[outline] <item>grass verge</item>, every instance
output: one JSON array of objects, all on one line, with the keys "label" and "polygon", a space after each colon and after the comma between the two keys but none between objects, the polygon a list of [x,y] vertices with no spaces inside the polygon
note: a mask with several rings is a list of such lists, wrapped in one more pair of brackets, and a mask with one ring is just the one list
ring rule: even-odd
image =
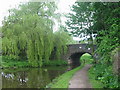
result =
[{"label": "grass verge", "polygon": [[100,81],[96,80],[95,79],[94,69],[93,71],[94,67],[91,67],[88,72],[88,74],[89,80],[92,86],[92,88],[103,88],[103,85]]},{"label": "grass verge", "polygon": [[[89,69],[88,74],[89,80],[93,88],[103,88],[103,85],[100,81],[96,80],[95,75],[94,67],[93,66]],[[82,55],[80,59],[81,62],[85,64],[93,64],[93,62],[94,60],[90,54],[86,53],[87,54]]]},{"label": "grass verge", "polygon": [[[90,56],[92,55],[90,55],[86,53],[87,54],[84,54],[80,59],[80,63],[81,61],[82,65],[72,70],[67,72],[56,78],[52,81],[53,82],[49,84],[45,87],[48,88],[68,88],[68,85],[70,80],[74,74],[76,72],[82,68],[87,64],[92,64],[93,60],[94,61],[92,57]],[[88,76],[91,84],[93,88],[103,88],[103,86],[101,82],[97,80],[95,80],[94,67],[91,67],[89,71],[88,72]]]},{"label": "grass verge", "polygon": [[49,84],[45,87],[48,88],[68,88],[68,85],[70,80],[74,74],[76,72],[82,68],[83,68],[84,65],[82,65],[74,69],[72,69],[72,70],[67,72],[56,78],[52,81],[53,82]]},{"label": "grass verge", "polygon": [[30,67],[30,64],[26,61],[20,61],[8,59],[4,57],[0,56],[1,66],[3,68],[13,68],[26,67]]},{"label": "grass verge", "polygon": [[[12,59],[8,59],[8,57],[2,56],[0,56],[0,66],[3,68],[16,68],[29,67],[34,67],[32,66],[30,65],[32,64],[28,64],[30,63],[26,60],[20,60]],[[63,60],[51,60],[47,62],[43,62],[43,66],[58,66],[67,65],[67,61]]]}]

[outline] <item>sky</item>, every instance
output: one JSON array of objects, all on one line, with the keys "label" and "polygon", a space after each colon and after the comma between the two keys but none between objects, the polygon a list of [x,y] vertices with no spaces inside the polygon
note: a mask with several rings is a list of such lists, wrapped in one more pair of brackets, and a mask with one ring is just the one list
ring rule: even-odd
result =
[{"label": "sky", "polygon": [[[2,25],[2,22],[1,22],[4,19],[4,16],[7,16],[8,15],[8,9],[17,7],[19,5],[20,2],[26,2],[30,0],[1,0],[1,3],[0,3],[0,27]],[[59,3],[58,3],[58,11],[59,13],[69,13],[70,12],[70,6],[72,6],[76,0],[58,0]],[[46,1],[46,0],[40,0],[40,1]],[[39,1],[39,0],[38,0]],[[52,0],[51,0],[52,1]]]},{"label": "sky", "polygon": [[[4,18],[4,16],[8,16],[8,9],[14,8],[18,6],[21,2],[26,2],[30,0],[1,0],[0,5],[0,26],[2,26],[2,21]],[[62,13],[66,14],[70,12],[70,6],[72,6],[76,0],[58,0],[58,12],[62,14],[64,14]],[[66,19],[65,17],[60,18],[63,20],[61,20],[63,24],[65,24],[63,23],[67,20]],[[79,38],[73,37],[74,40],[81,40]],[[45,1],[47,0],[39,0],[41,1]],[[58,26],[54,27],[57,28],[57,27]],[[36,0],[38,1],[40,1],[38,0]]]}]

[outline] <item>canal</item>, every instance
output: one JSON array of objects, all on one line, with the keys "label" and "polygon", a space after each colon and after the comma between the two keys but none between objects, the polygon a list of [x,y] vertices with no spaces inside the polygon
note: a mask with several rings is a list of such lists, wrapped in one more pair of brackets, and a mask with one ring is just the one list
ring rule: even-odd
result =
[{"label": "canal", "polygon": [[1,73],[2,75],[2,88],[43,88],[47,85],[52,82],[52,80],[64,73],[68,71],[69,70],[71,70],[71,66],[55,66],[57,67],[53,66],[55,67],[51,66],[53,67],[49,66],[51,67],[35,68],[26,68],[10,69],[3,69]]}]

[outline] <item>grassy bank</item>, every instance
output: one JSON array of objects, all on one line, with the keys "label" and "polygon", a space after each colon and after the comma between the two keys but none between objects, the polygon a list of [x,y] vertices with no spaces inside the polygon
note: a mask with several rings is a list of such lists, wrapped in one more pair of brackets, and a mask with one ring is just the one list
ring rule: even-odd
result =
[{"label": "grassy bank", "polygon": [[89,71],[88,72],[88,76],[91,84],[93,88],[103,88],[103,85],[100,81],[96,80],[96,77],[94,73],[94,67],[91,67]]},{"label": "grassy bank", "polygon": [[67,72],[63,74],[59,77],[58,77],[51,82],[53,83],[51,83],[45,87],[48,88],[68,88],[68,85],[70,80],[74,74],[76,72],[81,69],[84,65],[82,65],[74,69],[72,69],[72,70]]},{"label": "grassy bank", "polygon": [[[28,67],[32,67],[27,60],[21,60],[11,59],[7,59],[9,58],[2,56],[4,57],[0,56],[0,62],[2,63],[0,63],[3,69],[4,68],[15,68]],[[43,66],[56,66],[67,65],[67,62],[64,60],[50,60],[52,61],[44,62],[43,61]]]},{"label": "grassy bank", "polygon": [[[76,72],[82,68],[87,64],[92,64],[93,60],[92,56],[90,54],[86,53],[87,54],[82,55],[80,59],[81,64],[82,62],[81,66],[77,67],[78,68],[72,69],[72,70],[67,72],[56,78],[51,82],[53,83],[51,83],[45,87],[48,88],[68,88],[68,85],[70,80],[75,73]],[[91,72],[90,70],[89,77],[90,75],[90,82],[91,80],[92,79],[94,78],[92,78],[93,74],[92,76]],[[91,82],[94,83],[93,81]]]},{"label": "grassy bank", "polygon": [[[95,73],[94,75],[95,70],[94,72],[94,67],[93,66],[89,69],[88,74],[89,80],[93,88],[103,88],[103,86],[101,82],[95,79]],[[92,64],[94,61],[91,55],[87,53],[83,55],[82,56],[80,59],[81,62],[87,64]]]},{"label": "grassy bank", "polygon": [[106,89],[117,88],[115,89],[119,88],[118,77],[118,76],[113,74],[111,70],[112,70],[112,67],[109,66],[108,68],[107,65],[103,64],[96,64],[98,65],[93,65],[95,66],[91,68],[88,73],[89,74],[89,78],[93,88],[103,88],[105,89],[108,88]]},{"label": "grassy bank", "polygon": [[23,61],[22,59],[22,61],[13,59],[7,59],[9,58],[2,56],[4,57],[0,56],[1,60],[0,58],[1,62],[2,69],[3,68],[13,68],[26,67],[30,67],[30,65],[27,61]]},{"label": "grassy bank", "polygon": [[[96,68],[92,67],[91,67],[88,72],[88,74],[89,80],[93,88],[103,88],[103,85],[100,81],[96,80],[95,74],[95,70],[94,69]],[[83,55],[80,59],[81,62],[87,64],[92,64],[94,60],[93,59],[91,55],[87,53]]]}]

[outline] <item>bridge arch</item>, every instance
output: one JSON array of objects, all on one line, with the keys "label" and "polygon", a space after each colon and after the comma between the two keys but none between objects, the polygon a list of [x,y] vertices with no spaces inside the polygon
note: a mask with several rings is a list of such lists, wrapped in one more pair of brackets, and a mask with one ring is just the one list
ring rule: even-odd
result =
[{"label": "bridge arch", "polygon": [[80,59],[83,54],[87,53],[91,55],[92,57],[92,54],[88,52],[75,52],[77,53],[72,53],[69,57],[70,62],[68,62],[74,66],[79,66],[81,64]]},{"label": "bridge arch", "polygon": [[[64,59],[68,61],[68,64],[72,64],[77,66],[80,65],[80,58],[83,54],[87,53],[91,55],[92,55],[93,52],[91,48],[87,46],[89,45],[87,44],[70,44],[72,45],[68,45],[68,52],[67,52],[65,56],[64,54]],[[96,49],[96,45],[94,45],[94,51]],[[94,57],[94,56],[95,55],[91,56]]]}]

